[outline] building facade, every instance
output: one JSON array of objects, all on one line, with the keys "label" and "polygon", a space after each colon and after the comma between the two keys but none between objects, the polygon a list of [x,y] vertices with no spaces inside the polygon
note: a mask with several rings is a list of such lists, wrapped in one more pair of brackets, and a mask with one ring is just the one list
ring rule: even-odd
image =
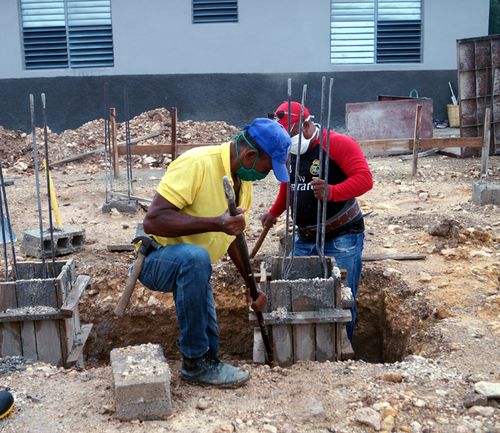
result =
[{"label": "building facade", "polygon": [[103,116],[105,82],[109,89],[109,104],[117,107],[119,120],[123,111],[123,88],[128,88],[131,116],[156,107],[178,107],[180,119],[223,120],[240,126],[257,116],[263,116],[286,98],[287,78],[292,78],[294,99],[300,99],[303,83],[308,84],[306,105],[314,112],[319,112],[321,76],[333,77],[333,126],[343,126],[346,103],[375,100],[379,94],[400,95],[416,94],[434,99],[434,117],[446,119],[446,104],[450,102],[449,80],[456,87],[456,39],[488,35],[489,0],[277,0],[143,0],[1,0],[0,8],[0,126],[27,130],[29,126],[29,93],[47,95],[49,124],[54,131],[77,127],[84,122]]}]

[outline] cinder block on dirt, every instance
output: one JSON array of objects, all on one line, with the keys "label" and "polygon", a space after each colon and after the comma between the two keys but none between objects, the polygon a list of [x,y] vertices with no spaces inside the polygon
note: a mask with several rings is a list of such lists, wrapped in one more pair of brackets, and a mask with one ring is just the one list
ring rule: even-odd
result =
[{"label": "cinder block on dirt", "polygon": [[43,250],[41,244],[40,231],[36,229],[27,230],[24,234],[21,246],[21,250],[26,256],[41,258],[43,252],[46,257],[51,257],[53,248],[55,256],[59,256],[69,254],[83,248],[85,241],[85,230],[75,227],[61,227],[54,230],[52,234],[53,244],[52,249],[50,230],[43,231]]},{"label": "cinder block on dirt", "polygon": [[170,384],[170,370],[160,345],[146,344],[115,349],[111,350],[111,361],[115,390],[116,416],[122,420],[131,420],[135,419],[146,420],[165,419],[172,411]]},{"label": "cinder block on dirt", "polygon": [[472,201],[476,204],[481,205],[485,205],[489,204],[498,205],[500,204],[500,184],[496,183],[488,182],[482,180],[473,182]]}]

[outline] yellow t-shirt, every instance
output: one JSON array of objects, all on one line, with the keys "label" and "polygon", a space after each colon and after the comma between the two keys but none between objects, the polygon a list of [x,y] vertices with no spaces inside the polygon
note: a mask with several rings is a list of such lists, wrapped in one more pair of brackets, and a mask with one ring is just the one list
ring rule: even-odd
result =
[{"label": "yellow t-shirt", "polygon": [[[222,214],[228,209],[222,179],[225,174],[232,181],[230,166],[230,142],[221,145],[200,147],[187,151],[170,164],[157,189],[158,193],[178,208],[181,212],[194,217],[214,217]],[[212,264],[223,256],[235,238],[222,232],[208,232],[178,237],[164,237],[152,235],[155,240],[164,246],[178,244],[194,244],[205,248],[209,253]],[[248,222],[253,190],[252,182],[242,180],[237,206],[246,209],[245,217]]]}]

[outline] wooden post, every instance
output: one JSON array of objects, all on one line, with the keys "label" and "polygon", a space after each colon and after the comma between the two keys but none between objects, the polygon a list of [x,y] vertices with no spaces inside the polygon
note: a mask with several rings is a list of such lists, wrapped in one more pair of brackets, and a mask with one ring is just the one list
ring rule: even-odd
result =
[{"label": "wooden post", "polygon": [[489,156],[490,151],[491,131],[491,110],[489,107],[485,109],[485,116],[483,130],[483,136],[481,158],[481,179],[486,179],[488,174]]},{"label": "wooden post", "polygon": [[110,108],[110,126],[111,138],[110,136],[111,144],[111,152],[113,168],[113,174],[115,179],[119,178],[119,166],[118,147],[116,133],[116,108]]},{"label": "wooden post", "polygon": [[416,109],[415,126],[414,130],[413,149],[413,156],[412,173],[412,177],[416,176],[417,172],[418,153],[420,146],[420,137],[421,119],[421,115],[422,105],[417,105]]},{"label": "wooden post", "polygon": [[173,162],[176,158],[176,147],[177,141],[176,137],[177,123],[177,111],[176,107],[172,107],[170,110],[171,116],[171,123],[172,127],[171,134],[171,139],[172,151],[171,156]]}]

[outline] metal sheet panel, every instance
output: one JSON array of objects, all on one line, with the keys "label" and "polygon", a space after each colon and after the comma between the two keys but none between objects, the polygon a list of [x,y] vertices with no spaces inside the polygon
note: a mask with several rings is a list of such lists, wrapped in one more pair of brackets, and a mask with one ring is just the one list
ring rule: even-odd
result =
[{"label": "metal sheet panel", "polygon": [[413,138],[414,133],[416,106],[420,104],[423,106],[422,111],[422,118],[420,138],[428,138],[432,137],[433,129],[432,118],[433,120],[433,103],[432,99],[425,99],[413,98],[411,99],[389,100],[346,104],[346,124],[347,134],[358,140],[368,140],[406,138]]}]

